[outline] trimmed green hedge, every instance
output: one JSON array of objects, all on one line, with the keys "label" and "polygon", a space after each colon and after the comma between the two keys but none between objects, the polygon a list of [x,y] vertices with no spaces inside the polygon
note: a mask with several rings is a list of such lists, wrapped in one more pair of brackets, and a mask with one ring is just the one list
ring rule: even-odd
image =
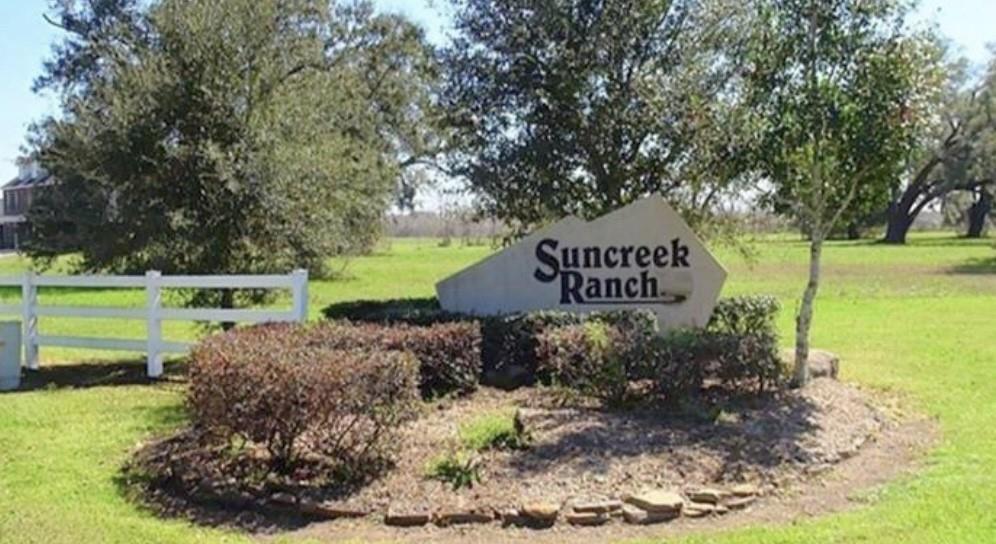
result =
[{"label": "trimmed green hedge", "polygon": [[640,329],[625,330],[611,323],[591,321],[547,329],[538,336],[539,373],[549,377],[552,382],[598,399],[610,406],[635,401],[648,401],[675,407],[698,395],[708,385],[718,385],[731,394],[760,394],[772,386],[783,385],[787,373],[778,354],[774,317],[778,310],[777,300],[767,297],[739,297],[721,301],[708,327],[671,330],[659,335]]},{"label": "trimmed green hedge", "polygon": [[353,301],[333,304],[323,309],[326,319],[383,324],[426,326],[443,323],[464,322],[474,323],[480,328],[481,342],[481,382],[487,385],[509,389],[542,381],[548,381],[549,377],[538,371],[537,354],[539,336],[548,329],[593,321],[615,325],[627,334],[638,336],[653,334],[657,330],[656,319],[652,312],[645,310],[602,312],[583,314],[560,311],[543,311],[495,316],[473,316],[448,312],[441,310],[437,298],[396,299],[379,301]]},{"label": "trimmed green hedge", "polygon": [[774,298],[762,295],[720,299],[707,327],[703,329],[685,329],[658,334],[656,316],[648,310],[597,312],[586,314],[558,311],[545,311],[481,317],[450,313],[441,309],[436,298],[402,299],[382,301],[358,301],[331,305],[324,310],[325,317],[396,326],[428,326],[444,323],[471,323],[480,328],[481,383],[508,389],[540,382],[567,385],[611,403],[623,402],[631,394],[629,382],[640,380],[652,382],[654,391],[670,402],[692,394],[710,380],[718,381],[731,390],[760,392],[782,383],[786,374],[778,354],[774,318],[780,307]]},{"label": "trimmed green hedge", "polygon": [[385,324],[390,323],[401,323],[422,326],[461,320],[459,315],[445,312],[440,308],[438,300],[434,297],[393,299],[381,300],[360,300],[335,303],[324,308],[322,312],[325,318],[329,320],[347,320],[356,322]]},{"label": "trimmed green hedge", "polygon": [[720,300],[713,312],[707,331],[717,367],[714,375],[728,387],[736,389],[755,387],[759,393],[770,387],[783,385],[788,377],[788,371],[779,355],[777,329],[774,321],[781,306],[773,296],[740,296]]}]

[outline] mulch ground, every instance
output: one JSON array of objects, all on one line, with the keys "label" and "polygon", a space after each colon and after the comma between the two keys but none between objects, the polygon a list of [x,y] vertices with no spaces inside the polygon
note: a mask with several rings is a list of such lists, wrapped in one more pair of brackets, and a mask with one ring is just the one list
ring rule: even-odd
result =
[{"label": "mulch ground", "polygon": [[372,542],[453,544],[502,543],[561,544],[565,542],[597,543],[626,541],[630,539],[668,539],[688,534],[705,535],[757,525],[795,523],[865,505],[871,500],[870,490],[911,473],[919,468],[924,452],[939,439],[937,422],[919,419],[908,420],[887,426],[877,435],[866,442],[857,455],[841,461],[831,469],[800,479],[785,487],[774,490],[747,509],[725,515],[694,519],[682,517],[668,523],[644,526],[612,523],[597,527],[576,527],[561,523],[544,530],[503,526],[496,524],[459,526],[442,528],[431,525],[417,528],[396,528],[383,525],[378,519],[342,520],[309,524],[291,531],[277,534],[257,533],[257,539],[267,542],[278,539],[282,542],[301,539],[311,542]]},{"label": "mulch ground", "polygon": [[[363,488],[342,504],[372,510],[384,510],[392,504],[403,509],[476,505],[501,509],[532,501],[563,502],[571,498],[596,499],[649,488],[682,488],[721,483],[754,482],[770,489],[803,475],[824,469],[856,452],[868,438],[881,431],[888,421],[857,389],[823,378],[800,391],[789,391],[758,402],[725,409],[718,421],[677,418],[651,412],[613,412],[592,408],[556,408],[547,389],[524,388],[511,393],[487,390],[442,406],[405,429],[398,466],[383,478]],[[522,451],[495,451],[482,453],[482,483],[455,492],[448,484],[424,478],[426,464],[449,448],[457,448],[457,426],[477,415],[512,405],[524,409],[526,428],[532,439],[530,447]]]},{"label": "mulch ground", "polygon": [[[646,534],[655,529],[617,524],[596,528],[573,528],[561,524],[544,531],[503,528],[497,524],[443,528],[397,529],[383,526],[382,517],[388,507],[403,511],[479,508],[500,510],[535,501],[562,503],[610,498],[649,489],[684,490],[701,486],[721,486],[744,482],[756,484],[765,496],[749,510],[707,520],[682,520],[667,524],[665,531],[680,531],[682,527],[724,527],[754,519],[778,519],[844,508],[852,490],[874,484],[902,470],[933,434],[932,425],[897,421],[859,389],[830,379],[817,379],[808,387],[726,407],[717,419],[675,417],[648,411],[608,411],[586,406],[563,406],[559,397],[549,389],[529,388],[508,392],[484,389],[468,397],[430,405],[423,416],[401,430],[400,453],[395,467],[379,479],[336,500],[343,507],[374,512],[367,518],[316,523],[252,508],[226,509],[192,502],[162,493],[147,498],[159,512],[191,518],[202,523],[239,526],[261,534],[295,532],[318,539],[481,541],[546,538],[562,542],[566,532],[589,531],[590,538]],[[531,439],[528,450],[481,452],[482,479],[471,488],[454,491],[448,484],[425,478],[427,464],[443,453],[459,448],[458,427],[480,414],[517,407]],[[825,482],[846,465],[850,467],[837,493]],[[878,466],[870,458],[855,464],[861,457],[879,455]]]}]

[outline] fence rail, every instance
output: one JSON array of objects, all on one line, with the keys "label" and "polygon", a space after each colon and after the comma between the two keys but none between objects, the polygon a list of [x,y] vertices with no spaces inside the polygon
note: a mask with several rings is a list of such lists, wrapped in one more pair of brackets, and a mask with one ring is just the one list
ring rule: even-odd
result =
[{"label": "fence rail", "polygon": [[[0,276],[0,286],[21,286],[21,305],[0,304],[0,314],[21,314],[23,330],[23,364],[31,369],[38,369],[38,350],[40,346],[136,351],[147,354],[147,375],[158,378],[163,373],[163,357],[165,353],[186,353],[192,344],[163,340],[162,335],[162,321],[202,321],[247,322],[305,321],[307,317],[307,270],[296,270],[286,275],[244,275],[164,276],[154,270],[142,275],[116,275],[44,276],[28,272],[19,276]],[[171,288],[226,289],[289,289],[292,294],[292,308],[286,309],[166,308],[162,306],[162,290]],[[145,339],[44,335],[38,332],[38,318],[50,316],[85,318],[144,320],[147,330]],[[62,287],[146,289],[146,305],[140,308],[50,305],[41,305],[38,300],[38,287]]]}]

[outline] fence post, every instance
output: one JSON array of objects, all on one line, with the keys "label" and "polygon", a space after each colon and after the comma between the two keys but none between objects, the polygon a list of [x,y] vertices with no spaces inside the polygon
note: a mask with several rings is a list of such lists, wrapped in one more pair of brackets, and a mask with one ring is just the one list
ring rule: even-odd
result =
[{"label": "fence post", "polygon": [[35,273],[31,270],[24,272],[22,283],[22,308],[24,359],[24,364],[31,370],[39,369],[37,340],[38,324],[35,309],[37,302],[37,287],[34,280]]},{"label": "fence post", "polygon": [[296,269],[291,273],[292,281],[293,305],[292,311],[294,318],[297,322],[306,322],[308,315],[308,271],[304,269]]},{"label": "fence post", "polygon": [[163,359],[161,348],[162,335],[160,314],[161,300],[160,282],[161,274],[157,271],[146,271],[146,279],[147,313],[146,317],[147,325],[147,375],[151,378],[157,378],[161,376],[163,371]]}]

